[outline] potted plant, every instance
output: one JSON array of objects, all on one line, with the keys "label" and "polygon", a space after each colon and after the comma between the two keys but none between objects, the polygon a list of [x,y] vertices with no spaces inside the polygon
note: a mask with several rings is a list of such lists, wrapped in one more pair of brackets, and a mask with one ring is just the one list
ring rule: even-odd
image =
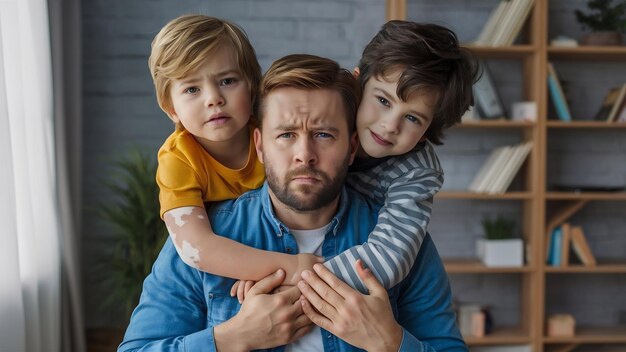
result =
[{"label": "potted plant", "polygon": [[583,29],[589,29],[593,32],[586,35],[581,39],[581,44],[586,45],[622,45],[622,33],[626,28],[626,2],[622,1],[617,1],[615,5],[612,0],[588,0],[587,7],[592,11],[586,14],[579,10],[574,11],[578,22],[582,25]]},{"label": "potted plant", "polygon": [[111,254],[104,258],[98,270],[102,277],[102,284],[109,294],[101,308],[122,307],[127,321],[138,302],[144,278],[150,273],[152,266],[168,235],[164,222],[160,219],[158,195],[159,191],[155,181],[156,163],[148,154],[135,149],[114,161],[114,171],[110,179],[102,182],[112,197],[111,201],[99,203],[94,211],[110,230],[116,246]]},{"label": "potted plant", "polygon": [[487,267],[500,267],[523,266],[523,241],[519,238],[515,238],[514,234],[515,226],[515,222],[500,215],[494,219],[486,218],[481,221],[485,237],[486,238],[477,240],[477,252],[479,257]]}]

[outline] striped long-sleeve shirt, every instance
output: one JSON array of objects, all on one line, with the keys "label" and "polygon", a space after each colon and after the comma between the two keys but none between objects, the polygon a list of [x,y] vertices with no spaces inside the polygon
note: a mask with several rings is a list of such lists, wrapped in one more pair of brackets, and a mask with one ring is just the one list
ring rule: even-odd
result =
[{"label": "striped long-sleeve shirt", "polygon": [[328,260],[325,264],[334,274],[352,287],[366,294],[367,290],[357,274],[354,266],[357,259],[362,259],[365,264],[386,288],[390,288],[406,277],[412,267],[426,232],[431,213],[434,195],[441,189],[443,182],[443,172],[433,147],[429,142],[421,143],[412,151],[403,155],[391,157],[366,170],[350,172],[347,184],[366,196],[383,205],[378,215],[377,224],[369,235],[366,243],[351,248]]}]

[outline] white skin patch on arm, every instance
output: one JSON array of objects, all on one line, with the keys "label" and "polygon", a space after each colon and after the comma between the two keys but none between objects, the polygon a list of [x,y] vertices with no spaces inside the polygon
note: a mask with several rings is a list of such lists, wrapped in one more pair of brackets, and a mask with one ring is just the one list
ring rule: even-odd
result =
[{"label": "white skin patch on arm", "polygon": [[183,216],[186,216],[191,215],[194,207],[180,207],[182,208],[178,208],[170,210],[167,213],[173,217],[174,217],[176,225],[180,227],[184,226],[187,222],[188,221],[183,220]]},{"label": "white skin patch on arm", "polygon": [[191,266],[198,267],[197,263],[200,261],[199,250],[191,245],[188,241],[183,241],[182,251],[179,252],[181,259],[186,263]]},{"label": "white skin patch on arm", "polygon": [[175,241],[177,236],[175,232],[166,224],[166,227],[169,234],[173,241]]}]

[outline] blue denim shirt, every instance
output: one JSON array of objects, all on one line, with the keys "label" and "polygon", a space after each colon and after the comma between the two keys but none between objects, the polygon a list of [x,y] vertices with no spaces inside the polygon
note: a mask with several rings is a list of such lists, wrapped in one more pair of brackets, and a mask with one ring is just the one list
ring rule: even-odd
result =
[{"label": "blue denim shirt", "polygon": [[[133,313],[123,341],[117,351],[215,351],[213,327],[233,317],[241,307],[236,298],[230,297],[229,292],[234,280],[205,273],[186,265],[179,257],[169,238],[153,267],[151,274],[146,278],[139,304]],[[388,291],[394,315],[404,330],[400,351],[467,351],[455,321],[455,316],[451,308],[451,294],[447,276],[430,236],[426,236],[414,265],[407,278]],[[297,244],[287,227],[275,217],[266,184],[262,188],[246,193],[237,199],[216,204],[209,211],[210,220],[214,231],[247,245],[262,249],[297,254]],[[375,226],[379,207],[370,203],[359,194],[345,188],[341,194],[339,207],[323,243],[323,256],[329,258],[355,245],[365,242],[371,229]],[[321,329],[324,351],[352,351],[359,350],[326,331]],[[277,347],[271,351],[282,351],[284,347]]]}]

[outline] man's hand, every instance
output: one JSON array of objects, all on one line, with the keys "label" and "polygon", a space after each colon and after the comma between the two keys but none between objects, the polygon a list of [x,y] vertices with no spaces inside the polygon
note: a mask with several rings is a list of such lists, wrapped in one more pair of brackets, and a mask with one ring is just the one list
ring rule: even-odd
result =
[{"label": "man's hand", "polygon": [[333,275],[327,268],[319,264],[314,266],[315,273],[305,271],[302,276],[304,280],[297,284],[305,298],[301,300],[304,313],[310,318],[313,323],[330,332],[354,346],[371,351],[398,351],[402,340],[403,330],[394,318],[387,292],[382,285],[378,282],[369,269],[364,269],[361,261],[359,259],[356,264],[357,271],[369,291],[370,295],[364,295],[353,289]]},{"label": "man's hand", "polygon": [[274,294],[269,294],[285,280],[285,272],[281,269],[275,273],[257,282],[247,293],[240,311],[232,319],[214,327],[215,342],[218,351],[246,351],[257,349],[274,347],[291,343],[310,331],[312,324],[308,317],[303,312],[299,299],[301,295],[297,287],[293,287],[285,291]]}]

